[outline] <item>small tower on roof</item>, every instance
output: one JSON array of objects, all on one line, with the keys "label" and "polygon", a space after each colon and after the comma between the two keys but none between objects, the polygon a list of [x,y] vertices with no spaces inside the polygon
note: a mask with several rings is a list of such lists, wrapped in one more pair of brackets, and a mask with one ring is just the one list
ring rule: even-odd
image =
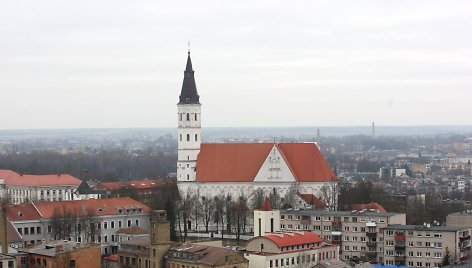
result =
[{"label": "small tower on roof", "polygon": [[197,156],[198,156],[200,150],[201,140],[201,107],[195,81],[193,68],[189,49],[182,87],[177,106],[178,110],[178,149],[177,172],[177,182],[195,182]]},{"label": "small tower on roof", "polygon": [[254,211],[254,235],[255,237],[259,236],[263,236],[267,234],[279,232],[280,230],[280,210],[271,209],[270,204],[269,198],[266,196],[264,204],[262,208]]}]

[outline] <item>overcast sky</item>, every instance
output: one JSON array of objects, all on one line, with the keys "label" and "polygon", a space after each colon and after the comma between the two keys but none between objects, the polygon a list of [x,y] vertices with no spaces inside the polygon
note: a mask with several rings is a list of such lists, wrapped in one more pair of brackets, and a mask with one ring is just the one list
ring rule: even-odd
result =
[{"label": "overcast sky", "polygon": [[176,107],[182,83],[187,51],[187,40],[191,41],[191,54],[203,112],[203,126],[319,126],[370,125],[373,120],[378,125],[472,125],[472,1],[377,1],[273,1],[191,1],[87,0],[73,1],[1,0],[0,7],[0,129],[128,127],[175,127],[177,122]]}]

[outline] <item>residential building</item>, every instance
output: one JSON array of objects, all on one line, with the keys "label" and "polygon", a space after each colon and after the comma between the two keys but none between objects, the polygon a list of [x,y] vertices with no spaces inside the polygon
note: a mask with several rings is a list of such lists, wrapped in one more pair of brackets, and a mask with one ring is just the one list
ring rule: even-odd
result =
[{"label": "residential building", "polygon": [[178,139],[177,182],[180,190],[197,189],[201,195],[215,196],[222,193],[237,193],[250,197],[255,190],[260,189],[264,190],[267,194],[275,189],[283,197],[294,185],[300,194],[312,194],[318,197],[322,195],[322,188],[332,188],[337,186],[337,178],[324,158],[315,143],[206,143],[201,144],[201,128],[202,116],[200,98],[197,91],[192,64],[189,51],[181,91],[177,105]]},{"label": "residential building", "polygon": [[39,243],[43,241],[49,241],[59,239],[64,239],[80,243],[88,242],[101,244],[102,254],[107,254],[116,253],[118,248],[118,230],[124,228],[139,227],[145,230],[150,230],[150,208],[130,198],[126,197],[124,198],[110,198],[68,201],[34,202],[26,204],[16,205],[11,205],[7,207],[7,216],[17,234],[20,236],[23,242],[23,246],[27,246]]},{"label": "residential building", "polygon": [[53,268],[60,267],[77,268],[81,267],[94,268],[101,268],[101,254],[99,245],[77,243],[72,241],[56,241],[45,244],[34,246],[26,250],[30,267]]},{"label": "residential building", "polygon": [[255,237],[248,241],[245,247],[244,257],[249,260],[249,268],[260,268],[265,267],[269,268],[276,267],[314,267],[322,261],[330,259],[339,259],[339,246],[330,244],[325,242],[317,235],[313,232],[308,231],[283,232],[260,236]]},{"label": "residential building", "polygon": [[467,211],[455,212],[457,213],[452,213],[446,216],[446,226],[465,227],[471,228],[472,230],[472,210],[465,210]]},{"label": "residential building", "polygon": [[248,241],[244,250],[244,257],[249,260],[249,267],[259,268],[260,267],[314,267],[322,261],[330,259],[339,259],[339,246],[327,243],[315,233],[310,231],[285,231],[281,230],[280,218],[280,211],[270,208],[269,198],[266,198],[263,208],[254,211],[254,238]]},{"label": "residential building", "polygon": [[167,262],[166,267],[169,268],[192,267],[211,268],[215,267],[226,268],[250,268],[248,260],[235,251],[225,248],[194,244],[187,243],[176,246],[170,248],[166,256]]},{"label": "residential building", "polygon": [[390,224],[406,224],[406,215],[397,213],[382,212],[372,209],[373,210],[349,211],[304,210],[297,210],[290,209],[281,211],[280,228],[283,230],[308,231],[312,231],[331,244],[340,246],[340,259],[345,260],[364,257],[372,262],[383,262],[382,255],[383,247],[381,243],[381,229]]},{"label": "residential building", "polygon": [[464,261],[468,257],[467,253],[470,249],[471,245],[470,236],[470,227],[432,226],[428,225],[424,226],[408,225],[390,225],[382,229],[383,238],[382,245],[384,249],[383,252],[384,263],[387,265],[405,265],[411,267],[440,267],[443,258],[448,250],[453,261]]}]

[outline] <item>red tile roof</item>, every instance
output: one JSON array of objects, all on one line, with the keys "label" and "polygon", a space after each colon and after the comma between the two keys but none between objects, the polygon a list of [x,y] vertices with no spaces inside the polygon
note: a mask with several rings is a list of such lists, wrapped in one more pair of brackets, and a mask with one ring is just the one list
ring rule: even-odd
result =
[{"label": "red tile roof", "polygon": [[133,181],[115,182],[109,182],[99,183],[94,187],[95,189],[110,190],[118,190],[123,188],[127,188],[142,189],[156,188],[165,184],[171,180],[156,179],[158,180],[137,180]]},{"label": "red tile roof", "polygon": [[312,194],[304,194],[298,193],[298,197],[299,196],[309,205],[314,205],[316,209],[317,208],[326,208],[326,204],[314,195]]},{"label": "red tile roof", "polygon": [[293,246],[305,244],[315,243],[319,243],[323,241],[319,236],[312,232],[306,231],[304,232],[283,233],[279,234],[272,234],[254,238],[252,239],[259,238],[264,238],[268,239],[272,241],[278,246],[280,247]]},{"label": "red tile roof", "polygon": [[37,220],[38,219],[50,219],[57,215],[63,215],[65,211],[78,215],[90,215],[95,216],[124,214],[143,213],[151,213],[151,208],[129,197],[124,197],[122,198],[91,199],[87,200],[63,201],[41,202],[36,202],[29,204],[13,205],[7,206],[7,216],[10,221]]},{"label": "red tile roof", "polygon": [[92,213],[93,216],[112,215],[122,214],[143,213],[143,212],[148,213],[152,210],[147,206],[129,197],[124,197],[122,198],[89,199],[87,200],[63,201],[47,202],[42,202],[34,203],[38,211],[42,216],[44,218],[53,218],[55,213],[63,213],[65,209],[72,212],[82,214]]},{"label": "red tile roof", "polygon": [[41,216],[34,206],[33,204],[29,203],[28,204],[10,205],[7,206],[7,217],[9,221],[19,221],[34,220],[39,219],[42,217]]},{"label": "red tile roof", "polygon": [[16,185],[37,186],[60,185],[80,185],[82,181],[79,179],[72,176],[68,174],[63,174],[41,175],[34,175],[18,174],[15,176],[10,176],[5,179],[5,185]]},{"label": "red tile roof", "polygon": [[123,228],[118,230],[117,233],[124,234],[133,235],[148,234],[150,233],[141,228],[137,226],[133,226],[135,227],[125,228]]},{"label": "red tile roof", "polygon": [[11,170],[6,170],[0,169],[0,179],[7,179],[11,177],[18,176],[19,174]]},{"label": "red tile roof", "polygon": [[7,221],[7,239],[9,243],[22,242],[22,238],[21,237],[13,225],[10,221]]},{"label": "red tile roof", "polygon": [[[274,144],[270,143],[235,143],[233,144],[202,144],[197,162],[196,179],[197,182],[249,182],[253,181]],[[312,182],[331,181],[336,180],[336,177],[314,143],[277,143],[276,145],[298,182]]]},{"label": "red tile roof", "polygon": [[387,212],[385,208],[379,204],[375,202],[370,202],[372,203],[364,204],[355,204],[347,205],[347,208],[345,209],[351,210],[355,210],[360,211],[364,209],[371,210],[369,209],[374,209],[379,211],[380,212]]}]

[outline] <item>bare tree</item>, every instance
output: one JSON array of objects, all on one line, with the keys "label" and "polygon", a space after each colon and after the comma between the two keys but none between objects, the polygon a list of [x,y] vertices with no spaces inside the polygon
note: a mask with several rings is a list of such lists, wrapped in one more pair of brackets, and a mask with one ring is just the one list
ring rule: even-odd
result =
[{"label": "bare tree", "polygon": [[205,229],[205,230],[208,234],[209,228],[209,224],[212,218],[212,216],[214,213],[215,205],[214,207],[214,202],[209,195],[205,195],[207,196],[202,196],[201,204],[202,208],[202,212]]},{"label": "bare tree", "polygon": [[[188,193],[184,194],[180,194],[181,198],[178,200],[177,205],[177,215],[179,226],[179,230],[181,241],[184,242],[186,241],[188,234],[188,227],[192,210],[192,202],[193,198],[190,190],[186,192]],[[183,238],[182,235],[182,225],[183,227]]]},{"label": "bare tree", "polygon": [[251,206],[252,210],[262,209],[264,202],[266,196],[264,192],[260,187],[253,192],[252,202]]},{"label": "bare tree", "polygon": [[244,195],[240,195],[237,200],[233,205],[232,208],[232,213],[235,225],[236,225],[236,238],[239,243],[241,232],[244,233],[245,231],[249,209],[247,205],[247,200],[245,196]]},{"label": "bare tree", "polygon": [[333,182],[329,183],[325,183],[321,188],[321,199],[325,204],[328,210],[330,210],[334,211],[338,209],[338,203],[339,191],[337,183]]},{"label": "bare tree", "polygon": [[221,194],[214,197],[214,204],[215,208],[214,215],[214,222],[216,223],[216,227],[217,233],[219,230],[219,226],[221,226],[221,237],[223,240],[224,236],[224,228],[225,208],[225,198],[223,194]]},{"label": "bare tree", "polygon": [[296,182],[292,183],[287,192],[285,196],[284,196],[282,208],[294,208],[296,205],[298,189]]},{"label": "bare tree", "polygon": [[278,189],[274,187],[270,193],[269,196],[270,204],[271,208],[276,209],[282,208],[281,207],[281,199],[280,195],[277,190]]}]

